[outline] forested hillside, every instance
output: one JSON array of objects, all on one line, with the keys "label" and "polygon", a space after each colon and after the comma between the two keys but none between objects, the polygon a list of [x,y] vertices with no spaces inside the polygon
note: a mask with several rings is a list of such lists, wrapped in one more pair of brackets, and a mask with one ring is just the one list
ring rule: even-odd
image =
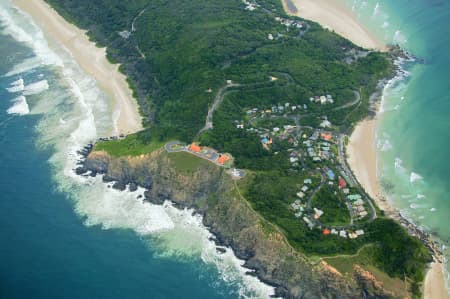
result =
[{"label": "forested hillside", "polygon": [[[196,141],[232,155],[236,166],[247,170],[249,174],[239,188],[254,210],[281,229],[294,249],[314,257],[341,254],[352,257],[334,265],[351,268],[356,263],[375,267],[399,279],[407,279],[414,294],[418,295],[426,264],[430,259],[429,253],[419,241],[413,238],[396,222],[376,215],[349,223],[344,227],[365,229],[366,234],[356,240],[324,235],[321,229],[310,229],[292,212],[292,202],[300,192],[301,182],[308,178],[314,178],[317,190],[309,193],[313,202],[331,212],[323,218],[330,228],[350,221],[350,214],[334,179],[330,179],[326,188],[314,195],[326,182],[327,168],[342,174],[341,144],[342,132],[349,132],[355,123],[368,115],[370,98],[380,80],[392,75],[393,67],[389,54],[369,51],[357,47],[347,40],[321,27],[317,24],[286,15],[279,0],[248,1],[234,0],[96,0],[46,0],[68,19],[87,30],[91,38],[101,46],[107,46],[108,57],[114,62],[120,63],[139,102],[141,111],[145,118],[145,130],[124,140],[97,145],[97,149],[107,150],[114,155],[138,155],[160,146],[167,140]],[[315,133],[314,142],[324,155],[320,163],[311,161],[314,150],[312,144],[308,145]],[[335,142],[317,141],[319,134],[326,126]],[[215,107],[211,117],[207,118],[210,107]],[[263,140],[274,137],[269,146]]]},{"label": "forested hillside", "polygon": [[[69,19],[89,31],[89,35],[101,46],[108,46],[108,54],[111,60],[122,63],[122,70],[128,75],[131,85],[136,92],[147,127],[153,127],[153,135],[158,134],[164,139],[169,137],[190,141],[204,124],[207,110],[219,88],[225,85],[227,80],[242,84],[253,84],[264,90],[265,97],[261,99],[267,102],[277,102],[281,98],[292,103],[305,103],[310,96],[323,93],[331,93],[341,102],[348,101],[350,91],[364,88],[373,89],[376,81],[389,72],[389,65],[383,54],[373,53],[351,64],[346,63],[356,47],[346,40],[309,22],[304,22],[292,17],[300,26],[288,26],[281,21],[286,16],[279,1],[258,1],[254,10],[249,10],[246,4],[239,0],[196,0],[192,1],[142,0],[122,1],[114,0],[91,1],[87,0],[47,0]],[[345,113],[335,113],[327,116],[336,119],[337,124],[359,119],[367,113],[367,105],[361,105],[351,117],[341,118]],[[248,92],[240,93],[240,103],[257,102],[261,97],[256,90]],[[278,81],[272,83],[268,81],[269,76],[280,77]]]}]

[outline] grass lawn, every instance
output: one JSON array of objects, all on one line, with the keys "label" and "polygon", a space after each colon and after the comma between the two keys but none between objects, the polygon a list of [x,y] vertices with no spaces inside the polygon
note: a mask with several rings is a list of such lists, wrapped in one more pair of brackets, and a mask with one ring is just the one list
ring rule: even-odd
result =
[{"label": "grass lawn", "polygon": [[184,152],[181,152],[177,153],[169,153],[168,156],[176,170],[178,171],[185,172],[193,172],[197,170],[198,168],[202,167],[206,167],[211,165],[215,165],[213,163],[188,153]]},{"label": "grass lawn", "polygon": [[101,141],[95,144],[95,151],[99,151],[103,150],[107,152],[111,155],[116,157],[125,156],[136,156],[149,153],[164,146],[165,142],[161,141],[152,141],[148,143],[144,142],[140,139],[138,134],[132,134],[123,139],[119,140]]}]

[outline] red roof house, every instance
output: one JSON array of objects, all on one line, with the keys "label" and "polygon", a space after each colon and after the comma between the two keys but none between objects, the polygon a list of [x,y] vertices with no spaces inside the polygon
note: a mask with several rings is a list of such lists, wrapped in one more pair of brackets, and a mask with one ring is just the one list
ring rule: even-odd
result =
[{"label": "red roof house", "polygon": [[342,189],[346,187],[347,185],[346,181],[341,177],[339,177],[339,189]]},{"label": "red roof house", "polygon": [[332,139],[332,135],[331,134],[321,133],[321,138],[327,141],[330,141]]}]

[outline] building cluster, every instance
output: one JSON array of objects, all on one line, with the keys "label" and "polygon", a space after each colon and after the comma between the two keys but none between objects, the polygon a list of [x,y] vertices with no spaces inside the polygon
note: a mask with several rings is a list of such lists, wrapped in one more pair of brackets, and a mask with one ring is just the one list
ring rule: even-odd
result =
[{"label": "building cluster", "polygon": [[368,213],[365,208],[364,203],[360,194],[351,194],[347,196],[347,198],[351,203],[352,208],[355,214],[356,216],[357,214],[358,219],[361,219],[367,216],[369,214]]},{"label": "building cluster", "polygon": [[[330,133],[324,132],[320,130],[314,130],[313,134],[306,140],[302,142],[305,147],[306,145],[306,150],[309,157],[315,162],[320,162],[324,160],[328,160],[334,156],[331,150],[331,147],[334,142],[333,139],[333,135]],[[308,138],[305,134],[302,138]]]},{"label": "building cluster", "polygon": [[355,239],[359,237],[360,236],[364,235],[364,230],[361,229],[353,231],[351,230],[346,230],[342,229],[340,230],[333,228],[331,230],[327,229],[324,229],[323,232],[324,235],[336,235],[340,237],[345,238]]},{"label": "building cluster", "polygon": [[243,2],[245,5],[246,6],[245,9],[251,11],[255,10],[256,8],[260,6],[260,5],[255,2],[256,1],[251,1],[243,0]]},{"label": "building cluster", "polygon": [[312,179],[308,178],[303,181],[303,185],[297,193],[297,199],[291,204],[291,208],[293,209],[295,213],[295,217],[298,218],[302,217],[304,212],[305,212],[305,205],[304,203],[305,197],[310,189],[312,183]]},{"label": "building cluster", "polygon": [[288,19],[279,17],[275,17],[275,20],[281,24],[284,25],[289,28],[290,27],[294,27],[299,29],[303,27],[303,23],[301,21],[293,20]]},{"label": "building cluster", "polygon": [[307,110],[308,108],[306,104],[300,105],[291,105],[291,104],[287,102],[283,104],[273,105],[264,109],[255,108],[249,109],[245,112],[248,116],[257,117],[264,117],[267,115],[281,115],[302,110]]},{"label": "building cluster", "polygon": [[333,104],[334,102],[334,100],[331,95],[324,95],[320,96],[316,96],[312,97],[309,99],[311,103],[319,103],[323,105],[328,104]]},{"label": "building cluster", "polygon": [[191,143],[187,148],[187,150],[191,153],[208,160],[221,166],[228,167],[232,167],[230,166],[233,164],[233,160],[231,156],[232,155],[219,153],[217,151],[211,148],[207,147],[202,147],[196,144],[197,143]]}]

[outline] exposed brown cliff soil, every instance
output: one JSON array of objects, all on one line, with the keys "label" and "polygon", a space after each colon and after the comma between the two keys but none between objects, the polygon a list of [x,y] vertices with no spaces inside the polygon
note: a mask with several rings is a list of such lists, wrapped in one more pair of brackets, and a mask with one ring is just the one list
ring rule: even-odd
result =
[{"label": "exposed brown cliff soil", "polygon": [[167,154],[163,149],[152,153],[135,157],[113,158],[105,152],[86,152],[87,157],[76,173],[104,174],[104,181],[114,181],[114,188],[123,189],[129,184],[131,189],[140,186],[146,188],[145,200],[158,204],[168,199],[179,206],[192,208],[203,215],[203,222],[216,237],[216,244],[231,247],[237,257],[246,261],[246,267],[255,271],[250,275],[256,275],[261,281],[276,287],[276,294],[285,298],[387,298],[382,288],[370,280],[365,272],[358,272],[353,281],[348,281],[336,270],[327,264],[311,262],[307,257],[293,249],[286,241],[285,237],[259,216],[238,193],[234,183],[222,168],[184,153]]}]

